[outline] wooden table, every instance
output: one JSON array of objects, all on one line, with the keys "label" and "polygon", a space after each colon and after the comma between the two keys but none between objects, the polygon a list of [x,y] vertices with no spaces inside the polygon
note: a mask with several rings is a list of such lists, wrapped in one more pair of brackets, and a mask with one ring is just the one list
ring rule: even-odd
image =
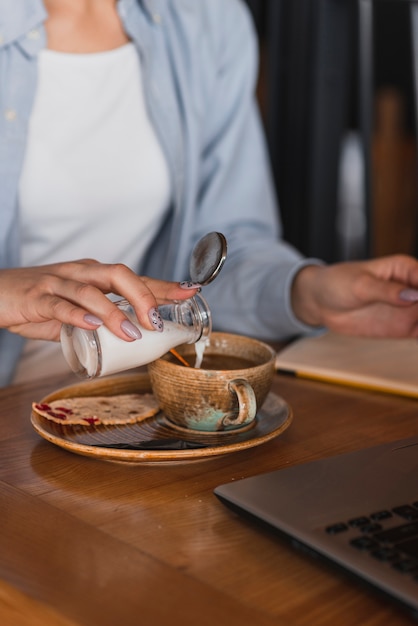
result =
[{"label": "wooden table", "polygon": [[0,389],[0,624],[7,626],[44,626],[78,624],[97,626],[239,625],[328,626],[400,626],[414,623],[411,619],[363,587],[293,549],[276,536],[233,514],[212,493],[220,483],[416,434],[418,428],[416,400],[276,376],[273,389],[290,404],[294,412],[293,424],[279,437],[261,446],[210,459],[185,463],[125,464],[98,460],[68,452],[40,438],[30,424],[30,404],[63,385],[62,379]]}]

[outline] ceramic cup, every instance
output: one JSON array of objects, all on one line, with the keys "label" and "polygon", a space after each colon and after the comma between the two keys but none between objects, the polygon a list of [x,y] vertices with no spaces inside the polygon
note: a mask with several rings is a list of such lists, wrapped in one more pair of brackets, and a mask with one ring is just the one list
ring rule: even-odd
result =
[{"label": "ceramic cup", "polygon": [[184,366],[170,353],[149,364],[148,369],[153,391],[166,418],[178,426],[189,429],[211,432],[236,429],[251,424],[255,418],[257,410],[261,407],[270,390],[275,370],[275,351],[268,345],[258,340],[235,334],[213,332],[205,349],[201,368],[195,368],[196,354],[195,345],[182,345],[176,350],[190,363],[191,367]]}]

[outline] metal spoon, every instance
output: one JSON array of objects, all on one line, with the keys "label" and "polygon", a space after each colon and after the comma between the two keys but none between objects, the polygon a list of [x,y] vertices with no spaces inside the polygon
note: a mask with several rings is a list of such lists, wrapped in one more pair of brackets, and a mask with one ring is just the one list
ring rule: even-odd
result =
[{"label": "metal spoon", "polygon": [[213,281],[217,276],[222,268],[227,256],[227,242],[225,236],[218,232],[210,232],[199,240],[192,251],[189,268],[191,280],[202,285],[206,285]]}]

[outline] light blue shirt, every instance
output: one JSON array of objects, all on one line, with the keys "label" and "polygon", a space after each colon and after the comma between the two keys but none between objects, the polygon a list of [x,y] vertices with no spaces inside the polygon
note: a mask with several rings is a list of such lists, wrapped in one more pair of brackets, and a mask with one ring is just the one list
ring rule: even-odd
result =
[{"label": "light blue shirt", "polygon": [[[170,280],[189,279],[188,267],[191,249],[198,238],[211,231],[223,232],[228,241],[228,258],[222,271],[215,281],[202,290],[212,311],[214,329],[255,336],[267,340],[279,340],[310,331],[293,316],[290,304],[290,287],[295,274],[306,262],[298,252],[281,240],[281,228],[266,146],[254,92],[258,69],[257,41],[249,11],[240,0],[118,0],[118,10],[127,33],[137,47],[141,61],[148,111],[169,164],[173,193],[171,211],[138,273]],[[0,269],[19,266],[19,236],[17,206],[17,191],[25,150],[28,124],[37,84],[37,55],[46,45],[44,22],[47,16],[42,0],[0,0]],[[21,348],[21,338],[1,329],[0,334],[0,386],[10,381]]]}]

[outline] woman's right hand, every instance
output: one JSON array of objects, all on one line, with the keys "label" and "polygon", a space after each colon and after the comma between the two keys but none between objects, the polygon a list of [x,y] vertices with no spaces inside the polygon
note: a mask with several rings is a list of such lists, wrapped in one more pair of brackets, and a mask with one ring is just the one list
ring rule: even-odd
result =
[{"label": "woman's right hand", "polygon": [[135,309],[140,324],[145,328],[158,331],[158,311],[156,316],[156,306],[164,302],[189,298],[195,294],[199,286],[158,280],[139,276],[123,264],[103,264],[91,259],[80,260],[35,267],[0,270],[0,326],[25,337],[58,341],[62,322],[90,330],[104,323],[115,335],[130,342],[135,339],[135,327],[127,319],[124,314],[105,294],[113,293],[129,300]]}]

